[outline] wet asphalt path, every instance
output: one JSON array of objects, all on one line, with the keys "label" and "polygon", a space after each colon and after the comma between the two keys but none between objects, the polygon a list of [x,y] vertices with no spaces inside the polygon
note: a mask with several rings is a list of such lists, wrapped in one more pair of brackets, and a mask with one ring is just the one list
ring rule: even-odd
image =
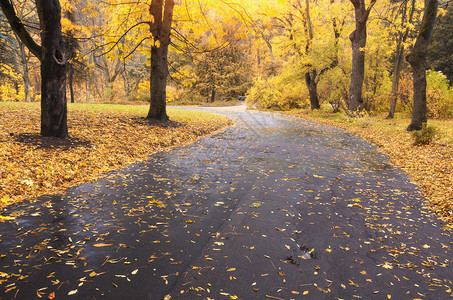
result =
[{"label": "wet asphalt path", "polygon": [[244,111],[242,107],[229,108],[199,108],[203,110],[226,114],[236,120],[236,125],[186,147],[152,155],[148,160],[110,174],[94,183],[81,185],[70,189],[61,196],[43,196],[32,207],[20,205],[9,208],[7,212],[23,215],[14,222],[0,224],[0,299],[97,299],[230,299],[451,299],[453,272],[450,266],[452,234],[442,229],[442,223],[427,211],[417,189],[403,172],[389,165],[388,159],[362,140],[341,130],[278,114]]}]

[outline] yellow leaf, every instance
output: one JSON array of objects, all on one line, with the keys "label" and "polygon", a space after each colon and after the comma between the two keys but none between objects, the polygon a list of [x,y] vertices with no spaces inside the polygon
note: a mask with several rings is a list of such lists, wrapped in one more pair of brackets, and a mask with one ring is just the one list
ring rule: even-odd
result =
[{"label": "yellow leaf", "polygon": [[102,247],[113,246],[113,244],[99,243],[98,244],[94,244],[93,247]]},{"label": "yellow leaf", "polygon": [[236,270],[236,268],[230,268],[226,270],[229,271],[227,272],[234,271]]},{"label": "yellow leaf", "polygon": [[0,216],[0,222],[2,222],[6,220],[14,220],[15,218],[16,217],[4,216]]},{"label": "yellow leaf", "polygon": [[309,294],[309,291],[305,291],[304,290],[303,295],[305,295]]}]

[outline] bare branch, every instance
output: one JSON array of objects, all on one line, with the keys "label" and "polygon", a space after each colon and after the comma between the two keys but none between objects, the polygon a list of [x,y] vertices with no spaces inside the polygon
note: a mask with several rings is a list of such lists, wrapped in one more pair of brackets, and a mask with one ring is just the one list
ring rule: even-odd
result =
[{"label": "bare branch", "polygon": [[32,53],[40,60],[42,59],[42,49],[33,39],[25,28],[24,24],[18,17],[10,0],[0,0],[0,7],[4,13],[10,25],[14,31],[18,36],[24,44],[30,51]]}]

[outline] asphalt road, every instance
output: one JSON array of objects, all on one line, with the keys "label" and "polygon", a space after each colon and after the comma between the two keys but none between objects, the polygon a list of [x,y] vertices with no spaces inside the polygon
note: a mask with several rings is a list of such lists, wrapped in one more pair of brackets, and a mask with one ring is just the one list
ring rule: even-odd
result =
[{"label": "asphalt road", "polygon": [[278,114],[245,111],[242,107],[229,108],[198,108],[202,110],[225,114],[236,120],[236,126],[203,139],[191,145],[152,155],[148,160],[112,173],[96,182],[71,188],[61,196],[44,196],[33,204],[12,206],[7,212],[23,215],[14,222],[0,223],[0,299],[202,299],[452,299],[453,270],[450,266],[451,258],[452,234],[443,229],[443,224],[424,207],[419,191],[402,171],[390,165],[387,158],[361,139],[338,129]]}]

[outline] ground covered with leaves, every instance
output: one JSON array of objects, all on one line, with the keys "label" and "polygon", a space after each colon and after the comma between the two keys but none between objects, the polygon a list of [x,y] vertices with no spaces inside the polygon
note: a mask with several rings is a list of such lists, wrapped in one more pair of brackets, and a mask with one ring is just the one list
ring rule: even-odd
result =
[{"label": "ground covered with leaves", "polygon": [[388,156],[394,164],[408,173],[413,181],[421,188],[427,200],[427,206],[434,211],[444,220],[453,223],[453,120],[430,120],[427,125],[437,127],[438,135],[430,145],[415,146],[411,133],[404,131],[411,119],[399,116],[391,120],[386,120],[384,115],[370,117],[352,118],[339,114],[334,114],[322,111],[310,113],[303,111],[294,111],[290,113],[306,119],[311,119],[346,130],[365,139],[378,147],[380,151]]},{"label": "ground covered with leaves", "polygon": [[0,209],[15,202],[34,199],[41,195],[59,192],[63,189],[79,183],[92,181],[107,172],[146,158],[151,153],[168,149],[175,146],[189,143],[204,135],[214,132],[231,124],[232,121],[222,116],[186,110],[168,110],[171,122],[163,123],[145,119],[147,106],[101,105],[75,104],[69,106],[68,121],[70,138],[65,140],[53,138],[44,138],[39,135],[40,113],[39,103],[0,103],[0,182]]}]

